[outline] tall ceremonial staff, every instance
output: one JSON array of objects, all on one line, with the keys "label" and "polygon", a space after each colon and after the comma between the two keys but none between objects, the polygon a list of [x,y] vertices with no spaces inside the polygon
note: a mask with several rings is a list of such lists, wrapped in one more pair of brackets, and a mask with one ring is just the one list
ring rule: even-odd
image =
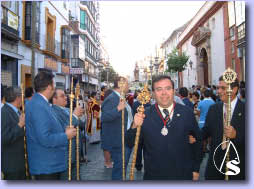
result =
[{"label": "tall ceremonial staff", "polygon": [[[226,111],[227,115],[226,116],[226,127],[230,126],[231,124],[231,98],[232,94],[231,83],[233,83],[236,79],[237,78],[237,74],[230,68],[228,68],[223,74],[223,79],[228,86],[227,91],[228,101],[226,107]],[[230,158],[230,138],[226,138],[226,141],[223,141],[227,143],[226,156],[226,165],[225,170],[226,168],[225,175],[225,180],[227,181],[229,180],[229,176],[227,174],[228,170],[227,163],[229,162]]]},{"label": "tall ceremonial staff", "polygon": [[[122,165],[123,169],[121,170],[123,170],[122,175],[123,173],[122,177],[123,175],[123,180],[125,180],[125,149],[124,134],[125,134],[124,129],[124,108],[122,111]],[[125,82],[124,78],[121,78],[119,82],[118,83],[119,88],[120,86],[121,96],[120,101],[125,101],[124,94],[125,96],[124,92],[124,88],[126,84],[126,80]]]},{"label": "tall ceremonial staff", "polygon": [[[76,130],[77,128],[76,139],[76,159],[77,175],[77,180],[80,180],[80,176],[79,161],[79,125],[77,125]],[[80,106],[79,105],[79,100],[80,90],[80,86],[78,82],[76,85],[75,91],[76,101],[76,107]]]},{"label": "tall ceremonial staff", "polygon": [[[146,83],[144,86],[144,89],[139,93],[137,98],[138,100],[141,104],[138,108],[137,111],[142,114],[144,114],[145,108],[144,109],[144,104],[146,104],[150,101],[151,97],[150,92],[148,90],[148,86]],[[141,130],[141,126],[138,126],[137,129],[136,133],[134,149],[132,162],[131,166],[130,175],[130,180],[134,180],[134,170],[136,162],[137,153],[139,140]]]},{"label": "tall ceremonial staff", "polygon": [[[70,118],[69,122],[70,126],[68,127],[74,127],[72,126],[72,122],[73,106],[74,95],[73,92],[73,77],[72,75],[71,90],[70,88],[71,93],[69,97],[70,97]],[[68,164],[68,179],[70,182],[71,178],[71,165],[72,149],[72,139],[69,139],[69,149]]]},{"label": "tall ceremonial staff", "polygon": [[[25,171],[26,177],[28,180],[30,176],[29,176],[28,161],[27,149],[26,140],[26,130],[24,125],[24,150],[25,166]],[[25,105],[24,101],[25,103],[24,98],[24,87],[23,83],[21,83],[22,103],[22,114],[25,114]]]}]

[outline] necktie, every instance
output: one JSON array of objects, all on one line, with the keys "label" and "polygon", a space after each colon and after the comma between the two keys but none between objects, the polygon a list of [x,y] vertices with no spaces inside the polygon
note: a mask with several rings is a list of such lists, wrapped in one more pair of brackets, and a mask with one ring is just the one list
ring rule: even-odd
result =
[{"label": "necktie", "polygon": [[165,119],[165,120],[169,118],[170,121],[169,114],[169,113],[168,109],[163,109],[164,114],[166,115],[164,119]]}]

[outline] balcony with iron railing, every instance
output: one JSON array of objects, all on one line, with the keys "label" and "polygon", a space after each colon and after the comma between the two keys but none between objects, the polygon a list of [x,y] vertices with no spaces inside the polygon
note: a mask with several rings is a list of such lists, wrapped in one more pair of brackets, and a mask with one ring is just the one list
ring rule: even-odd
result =
[{"label": "balcony with iron railing", "polygon": [[70,61],[71,59],[70,63],[71,61],[71,67],[74,68],[84,68],[84,64],[82,60],[78,58],[71,58]]},{"label": "balcony with iron railing", "polygon": [[93,18],[95,21],[95,18],[96,8],[94,7],[94,11],[92,11],[92,6],[94,6],[92,3],[88,1],[80,1],[81,4],[87,6],[87,7]]},{"label": "balcony with iron railing", "polygon": [[61,57],[61,43],[53,38],[50,34],[46,34],[48,35],[42,35],[42,40],[43,42],[41,47],[44,53],[55,57],[56,58],[60,59]]},{"label": "balcony with iron railing", "polygon": [[96,62],[96,58],[89,53],[87,49],[85,52],[86,52],[85,55],[86,53],[86,57],[88,57],[94,62]]},{"label": "balcony with iron railing", "polygon": [[7,8],[5,6],[1,5],[2,12],[1,21],[1,29],[2,33],[4,33],[10,37],[12,37],[14,39],[18,39],[19,35],[19,16],[17,15],[13,12]]}]

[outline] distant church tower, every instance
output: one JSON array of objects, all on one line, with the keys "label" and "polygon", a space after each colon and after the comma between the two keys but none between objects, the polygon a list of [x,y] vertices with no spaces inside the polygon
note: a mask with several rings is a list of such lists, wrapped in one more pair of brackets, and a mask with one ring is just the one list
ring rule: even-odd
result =
[{"label": "distant church tower", "polygon": [[134,75],[135,81],[139,81],[139,69],[137,61],[136,63],[134,73]]}]

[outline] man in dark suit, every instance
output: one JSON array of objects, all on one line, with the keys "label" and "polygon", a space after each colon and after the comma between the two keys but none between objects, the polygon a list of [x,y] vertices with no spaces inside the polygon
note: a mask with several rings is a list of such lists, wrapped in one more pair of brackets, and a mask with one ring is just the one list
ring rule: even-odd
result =
[{"label": "man in dark suit", "polygon": [[[222,142],[225,142],[225,138],[230,138],[230,140],[235,147],[235,149],[230,145],[228,146],[230,150],[230,161],[233,160],[234,162],[230,169],[231,172],[236,175],[229,176],[229,180],[241,180],[245,179],[245,106],[237,97],[239,86],[237,78],[231,85],[232,90],[231,107],[231,126],[227,126],[224,124],[226,117],[226,105],[228,97],[226,93],[227,89],[227,84],[223,81],[223,77],[219,78],[218,92],[221,102],[215,104],[211,106],[206,117],[205,125],[202,130],[204,140],[205,139],[210,136],[211,138],[211,142],[209,158],[206,169],[205,178],[208,180],[224,180],[225,176],[225,163],[223,160],[226,153],[227,146],[223,145]],[[237,156],[237,152],[239,156],[240,162]],[[219,170],[222,164],[222,168],[219,172]],[[239,169],[240,173],[237,173]]]},{"label": "man in dark suit", "polygon": [[40,71],[36,76],[34,80],[34,84],[36,92],[30,101],[26,105],[26,126],[27,146],[28,156],[29,170],[32,176],[33,174],[36,180],[56,180],[60,179],[60,173],[67,169],[66,160],[66,147],[68,143],[68,139],[72,139],[76,134],[76,129],[68,127],[64,130],[61,124],[57,119],[55,114],[51,106],[48,101],[52,96],[54,92],[54,84],[53,79],[54,75],[52,73],[44,71]]},{"label": "man in dark suit", "polygon": [[[156,100],[156,104],[145,110],[145,114],[135,113],[134,120],[131,129],[129,129],[126,136],[126,140],[129,146],[133,148],[136,134],[136,128],[141,125],[140,141],[143,141],[144,149],[144,180],[198,180],[199,176],[199,171],[201,160],[201,134],[194,115],[193,111],[189,108],[183,105],[174,102],[174,84],[169,76],[160,75],[155,78],[152,85],[153,94]],[[189,134],[193,134],[197,141],[193,144],[189,144]]]},{"label": "man in dark suit", "polygon": [[[121,91],[118,83],[122,77],[118,77],[114,82],[114,89],[112,93],[105,99],[102,105],[102,110],[101,119],[103,130],[102,134],[104,139],[104,148],[110,151],[111,157],[113,161],[112,180],[121,180],[123,175],[122,156],[122,110],[124,110],[124,127],[125,133],[128,127],[129,128],[131,124],[133,119],[132,115],[131,108],[125,100],[120,100],[120,93]],[[125,145],[125,171],[127,170],[127,166],[131,151],[129,147]],[[124,93],[127,93],[129,88],[127,79],[123,78],[125,80],[126,84],[124,89]]]},{"label": "man in dark suit", "polygon": [[[53,103],[52,108],[56,115],[56,117],[61,124],[65,131],[66,127],[70,125],[69,122],[70,111],[69,108],[65,108],[65,107],[67,103],[67,97],[62,89],[56,89],[53,95],[52,102]],[[72,154],[71,165],[72,179],[75,179],[77,175],[76,174],[77,169],[76,164],[76,137],[72,137]],[[79,125],[84,127],[85,123],[84,122],[80,123],[81,122],[79,119],[83,114],[84,110],[80,107],[76,107],[73,113],[72,125],[75,127]],[[67,170],[61,173],[60,179],[65,180],[69,179],[68,178],[68,168]],[[68,157],[69,147],[67,144],[66,149],[66,157]],[[81,150],[81,140],[79,146]],[[68,165],[68,160],[67,158],[66,164]],[[81,137],[81,131],[79,135],[81,139]],[[80,153],[79,156],[80,158]]]},{"label": "man in dark suit", "polygon": [[4,175],[4,180],[22,180],[26,179],[25,170],[24,147],[24,135],[25,115],[23,114],[21,115],[19,110],[21,106],[21,89],[16,87],[8,87],[5,91],[5,98],[6,102],[1,111],[1,166],[2,170],[1,170]]}]

